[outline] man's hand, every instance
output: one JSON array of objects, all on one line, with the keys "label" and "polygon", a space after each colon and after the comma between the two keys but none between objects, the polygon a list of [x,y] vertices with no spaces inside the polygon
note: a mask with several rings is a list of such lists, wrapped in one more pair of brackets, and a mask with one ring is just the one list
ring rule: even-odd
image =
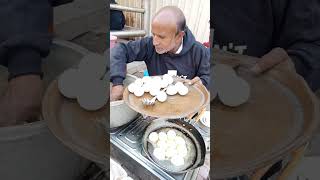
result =
[{"label": "man's hand", "polygon": [[41,112],[41,104],[43,89],[42,81],[39,75],[23,75],[23,76],[19,76],[10,80],[8,84],[8,87],[4,95],[0,100],[0,126],[8,126],[13,125],[22,124],[29,121],[37,121]]},{"label": "man's hand", "polygon": [[255,64],[251,70],[256,74],[260,74],[270,69],[274,68],[278,68],[282,70],[293,70],[294,72],[294,65],[287,53],[284,49],[280,48],[275,48],[265,55],[258,61],[256,65]]},{"label": "man's hand", "polygon": [[196,83],[202,83],[201,79],[197,76],[195,77],[194,78],[190,80],[191,79],[186,79],[185,81],[188,85],[192,85]]},{"label": "man's hand", "polygon": [[121,100],[123,97],[124,88],[123,85],[114,85],[116,86],[112,86],[111,91],[110,97],[110,101],[114,101]]}]

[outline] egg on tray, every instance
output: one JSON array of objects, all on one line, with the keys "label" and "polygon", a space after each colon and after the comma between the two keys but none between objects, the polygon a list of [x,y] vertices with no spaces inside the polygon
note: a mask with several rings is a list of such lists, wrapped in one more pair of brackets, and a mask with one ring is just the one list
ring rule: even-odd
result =
[{"label": "egg on tray", "polygon": [[107,91],[108,87],[106,85],[104,81],[97,79],[91,79],[90,81],[88,80],[85,84],[84,82],[83,86],[79,88],[77,96],[77,101],[81,107],[89,111],[94,111],[99,109],[103,107],[108,101]]},{"label": "egg on tray", "polygon": [[179,86],[178,87],[178,93],[182,96],[184,96],[188,94],[189,90],[187,86],[183,85]]},{"label": "egg on tray", "polygon": [[143,96],[144,92],[145,92],[143,88],[144,87],[139,86],[141,87],[138,86],[134,91],[134,95],[138,97],[139,97]]},{"label": "egg on tray", "polygon": [[58,81],[58,88],[63,96],[67,97],[68,98],[76,98],[77,94],[77,93],[75,90],[77,86],[77,79],[79,75],[79,73],[77,69],[69,69],[65,71],[64,71],[62,75],[59,76]]},{"label": "egg on tray", "polygon": [[163,77],[163,79],[167,81],[168,84],[172,84],[173,82],[174,81],[172,76],[168,74],[164,74]]},{"label": "egg on tray", "polygon": [[169,85],[166,91],[167,94],[171,96],[175,95],[176,93],[177,95],[177,90],[176,86],[172,85]]},{"label": "egg on tray", "polygon": [[162,91],[158,91],[156,95],[156,96],[158,100],[158,101],[163,102],[165,102],[167,99],[167,94],[166,93]]},{"label": "egg on tray", "polygon": [[137,78],[134,82],[137,86],[141,86],[140,87],[144,84],[142,79],[141,78]]}]

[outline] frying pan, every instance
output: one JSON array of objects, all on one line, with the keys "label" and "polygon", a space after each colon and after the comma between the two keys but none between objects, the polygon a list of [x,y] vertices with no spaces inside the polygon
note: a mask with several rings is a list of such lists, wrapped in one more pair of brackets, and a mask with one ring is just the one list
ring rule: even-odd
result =
[{"label": "frying pan", "polygon": [[[205,143],[201,135],[197,130],[197,129],[188,123],[181,119],[169,119],[171,120],[165,119],[160,118],[155,120],[148,126],[142,139],[143,150],[149,159],[153,162],[158,166],[167,172],[176,174],[183,173],[201,166],[204,164],[205,155],[206,151],[205,147]],[[166,131],[169,129],[173,129],[179,132],[178,134],[182,135],[186,142],[188,149],[188,154],[184,165],[180,167],[176,167],[171,165],[170,161],[160,161],[155,158],[152,153],[153,151],[153,146],[148,140],[149,134],[155,131],[157,132],[162,131]]]}]

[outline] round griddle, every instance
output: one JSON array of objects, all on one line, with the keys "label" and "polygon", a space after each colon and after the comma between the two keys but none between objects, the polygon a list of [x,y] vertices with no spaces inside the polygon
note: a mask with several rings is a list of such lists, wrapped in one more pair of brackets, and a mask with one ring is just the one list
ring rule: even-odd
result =
[{"label": "round griddle", "polygon": [[123,96],[124,101],[134,110],[142,114],[154,117],[158,117],[172,119],[184,117],[195,114],[209,103],[209,94],[206,88],[201,83],[197,83],[191,86],[188,86],[189,92],[186,96],[181,96],[178,94],[171,96],[168,95],[168,99],[163,103],[156,101],[154,105],[150,106],[146,106],[142,104],[142,99],[145,98],[152,99],[153,97],[149,93],[145,93],[142,97],[137,97],[133,94],[129,92],[127,88],[125,90]]},{"label": "round griddle", "polygon": [[318,124],[318,104],[313,94],[307,86],[302,77],[293,72],[287,71],[282,71],[276,68],[265,73],[259,76],[252,75],[248,69],[241,66],[237,68],[238,75],[246,80],[251,85],[251,94],[248,102],[236,108],[232,108],[222,105],[218,98],[211,102],[211,108],[213,127],[213,161],[212,168],[214,169],[213,178],[222,179],[242,175],[271,164],[281,159],[310,139]]},{"label": "round griddle", "polygon": [[43,117],[47,122],[50,129],[57,138],[64,144],[70,148],[74,151],[87,158],[91,160],[100,164],[104,164],[107,158],[108,151],[108,137],[103,123],[109,116],[109,104],[108,104],[98,111],[93,112],[82,109],[79,105],[75,100],[68,99],[62,96],[58,89],[57,81],[55,79],[50,85],[47,90],[43,100]]}]

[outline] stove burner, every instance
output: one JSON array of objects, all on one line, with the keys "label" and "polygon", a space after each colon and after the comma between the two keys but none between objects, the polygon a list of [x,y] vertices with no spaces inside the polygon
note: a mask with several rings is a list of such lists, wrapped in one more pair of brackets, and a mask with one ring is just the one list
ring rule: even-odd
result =
[{"label": "stove burner", "polygon": [[[137,176],[139,176],[139,172],[145,171],[149,171],[149,173],[153,174],[153,179],[181,180],[191,180],[195,179],[199,171],[199,168],[180,174],[175,174],[169,173],[163,170],[151,161],[149,160],[147,156],[144,152],[142,148],[142,138],[147,127],[153,120],[142,118],[144,117],[139,117],[130,123],[125,127],[118,128],[110,130],[110,139],[111,145],[118,149],[122,152],[116,151],[112,151],[111,155],[117,156],[121,159],[125,159],[131,162],[122,162],[123,164],[127,163],[133,168],[127,167],[128,171],[136,172]],[[142,178],[144,176],[141,174]]]}]

